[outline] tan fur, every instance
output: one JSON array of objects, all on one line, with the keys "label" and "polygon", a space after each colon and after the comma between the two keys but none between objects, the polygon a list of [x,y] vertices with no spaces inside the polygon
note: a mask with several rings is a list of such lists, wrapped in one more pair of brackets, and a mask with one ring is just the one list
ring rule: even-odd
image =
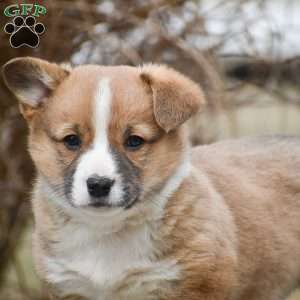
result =
[{"label": "tan fur", "polygon": [[28,93],[24,93],[25,90],[31,86],[27,86],[28,82],[24,81],[23,74],[27,74],[29,81],[34,84],[42,97],[40,98],[46,98],[51,96],[52,91],[56,89],[59,84],[65,79],[69,71],[54,64],[40,59],[27,57],[25,58],[16,58],[11,60],[9,64],[4,65],[3,69],[4,79],[9,89],[14,92],[20,101],[20,110],[24,117],[28,120],[34,115],[35,109],[40,106],[41,102],[36,100],[30,99]]},{"label": "tan fur", "polygon": [[[300,154],[298,138],[257,138],[223,142],[196,148],[190,154],[192,168],[188,177],[184,177],[168,198],[165,206],[158,202],[164,200],[160,195],[161,188],[175,175],[188,145],[184,126],[179,126],[200,107],[204,100],[201,91],[193,82],[174,71],[165,67],[153,65],[137,68],[123,66],[117,67],[83,66],[76,68],[61,78],[52,94],[42,101],[38,109],[34,108],[31,117],[27,118],[30,128],[29,149],[38,171],[33,198],[33,206],[36,223],[34,239],[34,250],[37,269],[42,279],[48,281],[49,289],[57,295],[64,287],[49,281],[49,270],[44,258],[60,259],[64,244],[85,227],[84,223],[68,214],[53,203],[53,194],[44,188],[42,183],[44,176],[53,184],[62,185],[64,173],[77,157],[89,149],[95,134],[92,122],[93,111],[92,100],[99,78],[110,78],[113,95],[108,134],[109,143],[139,169],[143,187],[141,201],[122,213],[124,219],[121,224],[112,228],[103,242],[137,234],[140,228],[146,227],[151,237],[150,265],[146,267],[137,267],[124,270],[125,277],[121,281],[114,283],[110,298],[103,298],[101,294],[91,299],[120,300],[168,300],[172,299],[205,300],[283,300],[300,281]],[[79,152],[69,152],[61,142],[64,136],[78,130],[83,137],[83,145]],[[130,152],[124,148],[124,135],[133,134],[141,136],[147,141],[140,150]],[[47,64],[32,60],[32,64],[45,65],[44,73],[52,74]],[[95,234],[101,239],[101,222],[97,221]],[[7,76],[7,83],[11,88],[15,84]],[[63,232],[66,228],[70,230],[68,236]]]},{"label": "tan fur", "polygon": [[199,87],[193,82],[181,74],[164,66],[148,65],[143,67],[141,77],[151,88],[153,95],[153,104],[154,114],[157,122],[162,128],[168,132],[171,130],[176,128],[192,116],[204,103],[204,97]]}]

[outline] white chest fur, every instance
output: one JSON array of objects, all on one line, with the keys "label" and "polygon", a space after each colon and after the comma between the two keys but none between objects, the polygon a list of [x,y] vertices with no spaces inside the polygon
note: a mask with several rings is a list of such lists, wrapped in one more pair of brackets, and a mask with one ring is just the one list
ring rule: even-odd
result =
[{"label": "white chest fur", "polygon": [[[161,192],[151,201],[145,201],[149,206],[141,209],[136,206],[127,211],[128,214],[136,215],[144,221],[135,226],[124,228],[126,216],[125,211],[118,217],[106,215],[105,221],[97,216],[99,227],[89,225],[98,223],[91,220],[91,224],[83,222],[77,211],[70,211],[70,215],[76,215],[79,223],[73,223],[60,229],[56,237],[57,242],[52,245],[51,257],[42,255],[42,260],[47,274],[45,279],[56,286],[56,290],[60,291],[62,296],[74,294],[83,296],[90,300],[158,300],[157,292],[162,293],[168,288],[168,283],[179,278],[180,271],[175,261],[169,259],[159,260],[155,257],[158,250],[153,238],[159,230],[159,221],[167,201],[174,191],[178,188],[182,181],[190,173],[190,165],[188,160],[184,159],[172,177],[169,178]],[[112,230],[112,224],[119,224],[116,230]],[[105,235],[100,233],[111,232]],[[152,218],[145,217],[150,215]]]},{"label": "white chest fur", "polygon": [[47,280],[56,286],[63,296],[71,294],[78,294],[92,300],[158,299],[155,296],[162,283],[176,279],[178,275],[177,267],[174,262],[169,260],[157,261],[154,256],[155,251],[151,235],[151,230],[147,224],[137,228],[125,230],[121,233],[105,236],[98,236],[96,231],[81,224],[76,225],[64,227],[61,233],[61,242],[55,245],[55,256],[51,257],[46,257],[44,261],[47,272]]}]

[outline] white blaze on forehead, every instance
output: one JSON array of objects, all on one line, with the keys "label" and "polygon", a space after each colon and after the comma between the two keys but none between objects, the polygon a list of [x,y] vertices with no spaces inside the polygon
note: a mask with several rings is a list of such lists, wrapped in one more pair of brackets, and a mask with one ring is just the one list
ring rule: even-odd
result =
[{"label": "white blaze on forehead", "polygon": [[94,113],[93,117],[95,132],[95,144],[103,144],[108,145],[107,132],[108,125],[111,113],[111,98],[112,98],[110,86],[110,82],[108,78],[105,78],[100,81],[99,87],[96,92],[94,106]]},{"label": "white blaze on forehead", "polygon": [[112,95],[110,85],[110,81],[107,77],[100,80],[99,84],[96,91],[94,99],[94,106],[92,119],[95,133],[94,140],[89,151],[83,154],[80,159],[74,175],[72,196],[74,204],[79,206],[82,205],[84,206],[89,204],[90,200],[87,188],[86,182],[89,177],[96,175],[106,177],[116,181],[115,182],[107,200],[111,204],[120,202],[122,195],[121,180],[119,174],[117,174],[117,168],[116,163],[110,151],[108,136],[108,127],[111,116],[111,107]]}]

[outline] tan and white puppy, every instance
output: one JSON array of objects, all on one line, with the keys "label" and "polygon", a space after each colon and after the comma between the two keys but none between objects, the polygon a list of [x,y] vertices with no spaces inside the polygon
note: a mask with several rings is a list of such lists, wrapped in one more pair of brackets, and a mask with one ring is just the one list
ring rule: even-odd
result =
[{"label": "tan and white puppy", "polygon": [[195,83],[173,70],[163,66],[147,65],[139,68],[124,66],[110,67],[87,65],[68,70],[58,65],[34,58],[17,58],[4,65],[3,74],[7,85],[20,100],[20,108],[30,128],[29,150],[37,169],[37,178],[32,199],[36,224],[34,239],[34,251],[37,271],[57,298],[71,297],[95,300],[137,300],[160,299],[217,300],[282,300],[298,285],[300,278],[300,141],[295,138],[260,138],[224,142],[189,150],[184,123],[205,103],[201,90]]}]

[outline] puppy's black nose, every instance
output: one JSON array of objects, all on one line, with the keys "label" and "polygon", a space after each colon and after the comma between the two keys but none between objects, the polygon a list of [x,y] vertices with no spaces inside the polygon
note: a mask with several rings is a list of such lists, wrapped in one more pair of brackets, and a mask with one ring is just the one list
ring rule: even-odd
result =
[{"label": "puppy's black nose", "polygon": [[95,198],[98,198],[108,196],[109,193],[115,181],[106,177],[101,177],[97,175],[93,175],[93,176],[88,178],[87,181],[87,188],[90,195],[91,196]]}]

